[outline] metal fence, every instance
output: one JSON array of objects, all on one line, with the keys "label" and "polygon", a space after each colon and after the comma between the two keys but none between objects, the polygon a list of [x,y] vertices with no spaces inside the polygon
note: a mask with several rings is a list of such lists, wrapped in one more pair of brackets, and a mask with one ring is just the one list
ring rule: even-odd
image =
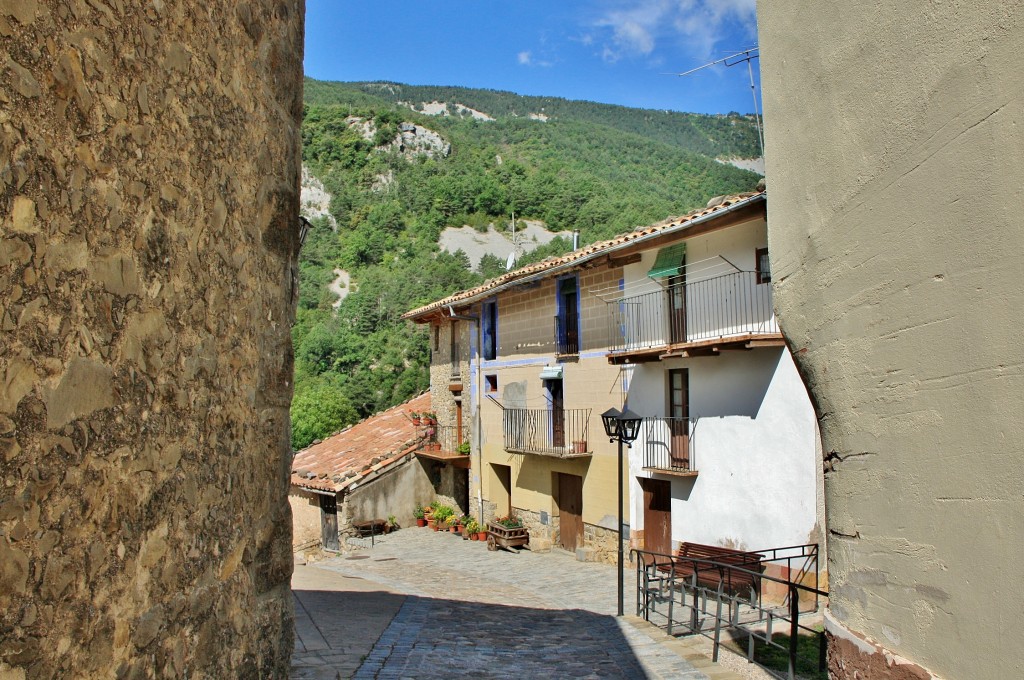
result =
[{"label": "metal fence", "polygon": [[613,310],[610,315],[612,352],[636,350],[747,334],[778,333],[779,328],[773,313],[771,285],[757,284],[757,272],[735,272],[691,283],[677,284],[666,289],[627,298],[611,303]]},{"label": "metal fence", "polygon": [[457,452],[459,445],[464,441],[463,430],[456,426],[435,426],[433,434],[428,436],[427,445],[434,450],[442,451],[452,453]]},{"label": "metal fence", "polygon": [[558,457],[570,457],[590,454],[588,437],[591,409],[522,409],[506,408],[503,412],[503,422],[505,449],[510,452],[546,455]]},{"label": "metal fence", "polygon": [[[818,611],[821,599],[829,594],[817,586],[818,545],[812,544],[758,551],[764,558],[759,563],[738,565],[727,561],[676,556],[635,549],[629,555],[636,566],[636,615],[665,628],[668,634],[703,635],[713,640],[713,659],[717,663],[723,631],[728,632],[734,641],[746,641],[746,655],[749,662],[756,662],[756,648],[758,644],[784,651],[788,657],[788,672],[783,677],[768,668],[770,675],[796,680],[799,638],[801,634],[816,637],[818,652],[815,666],[820,671],[825,669],[825,640],[823,631],[801,623],[801,617]],[[766,566],[773,564],[789,564],[788,579],[763,573]],[[768,604],[762,594],[768,587],[786,593],[780,605]],[[788,640],[780,641],[775,638],[780,632],[788,634]],[[814,586],[805,583],[813,572]],[[794,562],[799,565],[794,578]]]},{"label": "metal fence", "polygon": [[643,421],[642,435],[644,443],[644,467],[675,472],[690,472],[696,470],[694,441],[697,419],[660,417],[645,417]]}]

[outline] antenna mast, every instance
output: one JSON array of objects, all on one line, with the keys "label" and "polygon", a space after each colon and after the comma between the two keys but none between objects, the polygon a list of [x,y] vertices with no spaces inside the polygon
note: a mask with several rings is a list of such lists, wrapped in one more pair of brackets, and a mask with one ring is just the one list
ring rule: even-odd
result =
[{"label": "antenna mast", "polygon": [[755,47],[737,52],[721,59],[716,60],[681,73],[667,74],[666,75],[686,76],[703,69],[719,64],[729,67],[745,62],[747,63],[751,90],[754,105],[755,121],[762,158],[764,157],[764,142],[754,77],[752,67],[752,60],[759,57],[759,47]]}]

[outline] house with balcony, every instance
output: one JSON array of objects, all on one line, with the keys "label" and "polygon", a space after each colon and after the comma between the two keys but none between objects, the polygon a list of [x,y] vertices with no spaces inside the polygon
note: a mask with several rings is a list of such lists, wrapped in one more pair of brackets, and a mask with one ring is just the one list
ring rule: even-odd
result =
[{"label": "house with balcony", "polygon": [[715,200],[703,209],[516,270],[405,314],[407,319],[432,326],[431,394],[440,421],[464,423],[472,454],[467,486],[472,513],[486,518],[514,511],[524,518],[533,537],[590,558],[613,561],[616,553],[618,450],[604,434],[599,415],[612,406],[644,415],[644,424],[622,467],[627,481],[626,529],[634,546],[667,553],[684,541],[750,549],[819,543],[823,521],[820,495],[821,457],[813,410],[773,315],[766,224],[766,193],[760,192]]}]

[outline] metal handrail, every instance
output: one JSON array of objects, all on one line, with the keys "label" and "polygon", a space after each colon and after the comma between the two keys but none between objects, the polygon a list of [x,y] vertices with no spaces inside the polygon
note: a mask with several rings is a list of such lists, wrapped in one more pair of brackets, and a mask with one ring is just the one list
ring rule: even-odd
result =
[{"label": "metal handrail", "polygon": [[[816,599],[829,596],[827,591],[718,560],[671,555],[632,548],[629,558],[636,563],[637,593],[636,614],[649,621],[659,598],[668,600],[667,631],[670,636],[676,623],[674,612],[676,592],[680,594],[682,608],[690,611],[686,624],[690,634],[704,634],[703,625],[709,615],[708,604],[713,599],[715,603],[713,642],[713,662],[718,660],[722,627],[734,630],[748,637],[748,662],[755,662],[754,653],[757,640],[775,648],[787,649],[772,640],[772,625],[777,620],[789,623],[789,660],[788,679],[795,680],[798,635],[801,630],[817,636],[819,641],[819,670],[825,669],[825,633],[800,624],[800,593],[813,594]],[[733,573],[749,576],[753,583],[772,582],[787,587],[786,614],[765,607],[758,593],[753,593],[746,601],[726,586],[733,581]],[[740,605],[748,606],[758,615],[755,621],[740,622]],[[718,576],[717,587],[700,584],[702,573],[704,581],[716,572]],[[747,626],[754,622],[766,622],[766,630],[762,632]],[[676,571],[684,564],[690,565],[688,578]],[[757,554],[772,553],[791,548],[762,550]],[[723,607],[729,608],[723,617]],[[659,575],[667,569],[667,576]]]},{"label": "metal handrail", "polygon": [[509,452],[540,454],[560,457],[569,457],[590,454],[588,434],[591,409],[524,409],[506,408],[503,413],[504,447]]},{"label": "metal handrail", "polygon": [[697,418],[645,417],[643,419],[644,467],[675,472],[696,472],[695,456],[696,450],[694,446]]},{"label": "metal handrail", "polygon": [[570,318],[564,315],[556,315],[554,318],[554,332],[556,348],[556,353],[560,355],[579,355],[579,349],[578,316]]},{"label": "metal handrail", "polygon": [[613,307],[610,319],[611,352],[626,352],[741,335],[779,333],[779,327],[773,311],[771,285],[757,283],[757,272],[739,271],[689,283],[675,284],[666,289],[609,302]]},{"label": "metal handrail", "polygon": [[456,453],[460,444],[465,440],[463,430],[456,426],[434,426],[428,430],[425,439],[425,443],[429,445],[435,445],[438,450],[450,453]]}]

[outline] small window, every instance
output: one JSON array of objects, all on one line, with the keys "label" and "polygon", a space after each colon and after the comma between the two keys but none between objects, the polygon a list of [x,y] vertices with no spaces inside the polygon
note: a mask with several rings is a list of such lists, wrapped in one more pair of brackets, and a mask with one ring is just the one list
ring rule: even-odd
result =
[{"label": "small window", "polygon": [[485,375],[485,391],[488,393],[493,393],[497,392],[498,385],[497,376],[495,375]]},{"label": "small window", "polygon": [[490,301],[483,304],[482,324],[483,344],[482,352],[484,360],[492,360],[496,359],[497,339],[497,306],[495,301]]},{"label": "small window", "polygon": [[757,248],[755,253],[757,284],[771,283],[771,275],[770,262],[767,248]]}]

